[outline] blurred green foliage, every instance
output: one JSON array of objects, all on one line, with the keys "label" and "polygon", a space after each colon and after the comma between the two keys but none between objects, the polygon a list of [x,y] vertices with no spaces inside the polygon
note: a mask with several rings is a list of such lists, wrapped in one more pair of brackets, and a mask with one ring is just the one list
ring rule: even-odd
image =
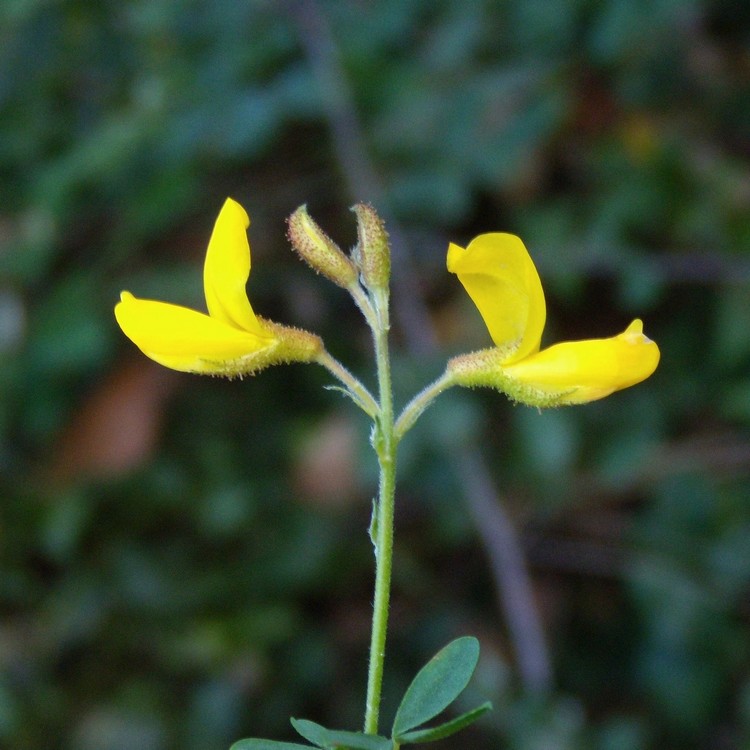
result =
[{"label": "blurred green foliage", "polygon": [[[484,654],[466,706],[491,698],[497,708],[460,747],[618,750],[750,747],[750,260],[750,6],[722,0],[507,0],[385,0],[380,3],[157,0],[6,0],[0,9],[0,745],[11,750],[199,750],[219,750],[248,734],[291,738],[289,714],[356,729],[360,721],[371,598],[370,546],[365,533],[374,472],[365,426],[314,368],[277,369],[242,383],[155,374],[116,330],[111,311],[120,289],[200,307],[200,261],[214,216],[227,193],[244,202],[253,217],[251,299],[261,315],[319,331],[333,352],[360,373],[368,367],[366,336],[343,294],[302,269],[285,247],[283,218],[304,201],[335,238],[351,242],[354,224],[344,207],[367,196],[346,194],[330,104],[310,56],[310,7],[327,19],[364,134],[389,209],[404,228],[446,355],[487,344],[481,321],[443,267],[447,238],[463,243],[482,230],[520,233],[537,261],[548,293],[547,341],[614,334],[638,314],[662,350],[663,362],[651,381],[591,406],[540,414],[508,405],[495,393],[447,394],[404,444],[391,647],[386,675],[386,714],[419,665],[454,635],[479,634]],[[544,698],[524,696],[515,675],[508,634],[496,607],[490,571],[445,455],[458,435],[478,434],[523,538],[553,654],[556,690]],[[439,373],[443,362],[398,360],[402,398]]]}]

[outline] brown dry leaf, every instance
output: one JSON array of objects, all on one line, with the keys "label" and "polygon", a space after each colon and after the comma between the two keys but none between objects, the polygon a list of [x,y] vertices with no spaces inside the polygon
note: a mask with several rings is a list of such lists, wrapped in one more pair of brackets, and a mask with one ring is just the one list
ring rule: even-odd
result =
[{"label": "brown dry leaf", "polygon": [[358,433],[351,419],[338,413],[328,417],[306,436],[293,471],[295,485],[302,499],[314,505],[332,507],[345,507],[355,501],[359,496],[360,487],[356,465]]},{"label": "brown dry leaf", "polygon": [[178,380],[175,374],[144,359],[139,358],[119,366],[90,393],[57,440],[48,474],[53,482],[58,485],[86,479],[109,479],[135,469],[148,460],[155,450],[163,418],[166,401],[173,392]]}]

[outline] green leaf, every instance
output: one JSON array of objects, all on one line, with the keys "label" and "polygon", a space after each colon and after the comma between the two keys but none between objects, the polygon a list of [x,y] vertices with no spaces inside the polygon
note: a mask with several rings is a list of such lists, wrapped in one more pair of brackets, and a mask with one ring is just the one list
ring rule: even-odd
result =
[{"label": "green leaf", "polygon": [[310,746],[264,739],[257,739],[251,738],[238,741],[231,746],[230,750],[310,750]]},{"label": "green leaf", "polygon": [[412,744],[429,742],[445,738],[454,734],[473,723],[481,716],[492,709],[492,705],[489,701],[472,710],[467,712],[452,720],[431,728],[413,731],[400,735],[396,738],[399,744]]},{"label": "green leaf", "polygon": [[407,690],[397,711],[393,726],[392,736],[397,739],[406,732],[426,722],[444,710],[463,691],[475,670],[479,654],[479,644],[475,637],[462,637],[451,642],[434,656],[418,673]]},{"label": "green leaf", "polygon": [[315,745],[326,750],[336,750],[340,749],[353,750],[391,750],[392,746],[391,740],[381,736],[348,731],[330,730],[312,721],[292,718],[291,722],[296,731],[303,737]]}]

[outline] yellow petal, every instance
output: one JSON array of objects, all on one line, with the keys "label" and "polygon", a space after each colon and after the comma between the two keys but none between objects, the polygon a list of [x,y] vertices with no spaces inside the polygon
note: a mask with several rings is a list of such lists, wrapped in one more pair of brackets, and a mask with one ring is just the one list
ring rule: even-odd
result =
[{"label": "yellow petal", "polygon": [[144,354],[160,364],[173,369],[188,372],[233,375],[254,370],[253,358],[275,347],[277,338],[259,328],[260,335],[238,329],[222,321],[187,308],[157,301],[138,299],[128,292],[122,292],[120,301],[115,308],[116,319],[125,334]]},{"label": "yellow petal", "polygon": [[503,375],[520,386],[543,395],[555,404],[571,404],[588,402],[607,396],[613,392],[643,381],[653,373],[659,363],[660,353],[657,345],[643,334],[642,322],[636,318],[623,333],[611,338],[568,342],[558,344],[502,368]]},{"label": "yellow petal", "polygon": [[240,204],[228,197],[216,221],[209,243],[204,266],[204,290],[209,313],[212,318],[248,332],[262,335],[262,329],[247,298],[246,285],[251,266],[250,253],[247,231],[250,222],[247,214]]},{"label": "yellow petal", "polygon": [[521,240],[514,235],[503,233],[491,233],[478,236],[465,248],[450,243],[447,259],[448,270],[456,274],[477,307],[496,346],[509,352],[506,362],[515,362],[538,350],[546,316],[545,300],[540,280],[533,262]]}]

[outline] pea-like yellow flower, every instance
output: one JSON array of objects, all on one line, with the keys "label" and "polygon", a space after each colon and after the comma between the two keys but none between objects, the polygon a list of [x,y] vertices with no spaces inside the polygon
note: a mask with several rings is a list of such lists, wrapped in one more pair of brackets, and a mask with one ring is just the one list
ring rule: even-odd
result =
[{"label": "pea-like yellow flower", "polygon": [[251,267],[250,250],[247,233],[250,222],[247,213],[237,202],[228,198],[220,211],[209,242],[204,265],[204,290],[209,315],[174,304],[137,298],[127,291],[122,292],[120,301],[115,308],[116,319],[125,334],[147,356],[160,364],[179,371],[217,375],[236,376],[253,373],[264,367],[280,363],[313,361],[323,349],[321,340],[313,334],[267,321],[255,315],[247,296],[245,287]]},{"label": "pea-like yellow flower", "polygon": [[561,343],[540,351],[540,343],[546,317],[545,299],[540,279],[532,260],[521,240],[513,235],[501,233],[479,235],[465,248],[451,243],[447,255],[447,270],[456,274],[477,307],[495,344],[495,348],[453,358],[447,366],[454,383],[469,386],[492,386],[508,394],[513,400],[539,407],[583,403],[595,400],[642,381],[654,372],[661,357],[657,345],[643,334],[642,322],[636,318],[622,334],[613,337]]}]

